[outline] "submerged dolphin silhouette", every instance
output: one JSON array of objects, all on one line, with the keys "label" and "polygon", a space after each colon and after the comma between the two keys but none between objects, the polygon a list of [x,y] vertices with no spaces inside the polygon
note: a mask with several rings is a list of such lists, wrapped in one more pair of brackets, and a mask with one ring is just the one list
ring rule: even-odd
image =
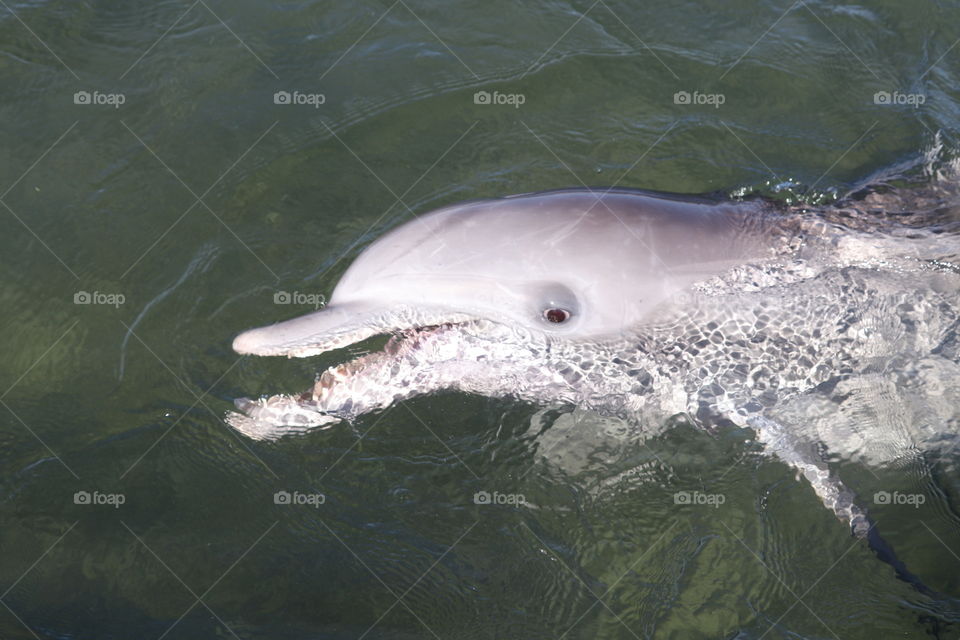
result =
[{"label": "submerged dolphin silhouette", "polygon": [[[302,394],[236,401],[242,413],[229,413],[229,424],[252,438],[267,439],[300,432],[384,408],[401,399],[447,389],[547,404],[572,404],[632,421],[646,434],[661,429],[667,416],[685,412],[703,425],[720,418],[754,430],[766,451],[802,472],[825,505],[862,537],[872,529],[868,517],[823,460],[822,445],[846,455],[850,438],[812,433],[804,418],[783,422],[795,398],[816,393],[826,398],[837,387],[908,362],[936,368],[944,375],[958,375],[957,321],[960,316],[959,236],[913,225],[903,218],[838,209],[802,212],[760,200],[732,202],[621,189],[570,189],[465,203],[441,209],[401,225],[369,246],[345,272],[324,310],[240,334],[232,345],[239,354],[308,356],[343,347],[378,334],[393,334],[384,349],[322,372],[313,388]],[[917,434],[911,447],[933,439],[933,434]]]}]

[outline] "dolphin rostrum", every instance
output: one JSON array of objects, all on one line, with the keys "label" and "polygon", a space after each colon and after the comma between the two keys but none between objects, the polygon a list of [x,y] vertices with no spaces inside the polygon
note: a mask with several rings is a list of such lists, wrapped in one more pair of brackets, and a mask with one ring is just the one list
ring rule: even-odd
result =
[{"label": "dolphin rostrum", "polygon": [[[344,347],[376,335],[391,334],[385,348],[324,371],[305,394],[236,401],[241,413],[228,414],[228,423],[251,438],[271,439],[320,427],[385,408],[399,400],[446,389],[516,399],[543,405],[574,405],[630,421],[644,434],[655,433],[670,415],[685,413],[704,426],[720,419],[753,429],[765,449],[804,475],[822,501],[860,536],[868,536],[870,521],[849,490],[828,470],[822,448],[869,459],[872,453],[849,434],[819,434],[798,412],[799,398],[829,395],[908,365],[960,381],[956,330],[960,309],[960,239],[953,231],[911,224],[910,218],[841,207],[802,211],[762,200],[725,201],[623,189],[568,189],[456,204],[413,219],[371,244],[345,272],[324,310],[238,335],[232,346],[239,354],[309,356]],[[933,433],[916,433],[907,449],[936,438]],[[947,406],[960,399],[955,387],[941,398]]]}]

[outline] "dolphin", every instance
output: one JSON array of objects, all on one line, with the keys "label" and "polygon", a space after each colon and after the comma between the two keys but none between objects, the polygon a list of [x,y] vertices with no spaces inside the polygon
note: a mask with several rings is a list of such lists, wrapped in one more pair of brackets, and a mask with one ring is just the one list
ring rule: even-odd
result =
[{"label": "dolphin", "polygon": [[[827,506],[860,537],[871,537],[872,523],[865,510],[828,466],[825,450],[867,459],[878,454],[847,430],[816,429],[807,398],[835,405],[857,395],[850,388],[874,388],[880,378],[911,367],[932,378],[956,381],[932,401],[918,385],[893,385],[923,401],[940,402],[939,425],[947,425],[960,401],[957,328],[960,317],[960,235],[952,228],[855,205],[800,209],[761,199],[730,200],[615,188],[558,190],[461,203],[418,216],[371,243],[345,271],[325,308],[304,316],[239,334],[232,345],[240,355],[304,357],[342,348],[377,335],[391,335],[383,349],[326,369],[304,393],[238,400],[227,422],[253,439],[273,439],[350,420],[407,398],[448,389],[544,405],[571,405],[630,421],[644,435],[656,434],[672,415],[685,414],[704,427],[728,422],[752,430],[765,452],[796,468]],[[886,459],[941,442],[946,427],[904,434]],[[889,560],[906,580],[912,577],[891,554]],[[882,541],[874,537],[874,549],[886,554]]]},{"label": "dolphin", "polygon": [[276,398],[254,403],[239,401],[250,421],[231,415],[231,423],[252,438],[282,437],[298,426],[315,426],[384,408],[396,400],[443,389],[457,389],[495,396],[513,396],[542,404],[569,402],[601,409],[617,403],[644,404],[657,371],[647,366],[643,374],[612,362],[617,342],[628,343],[626,357],[637,366],[643,336],[635,331],[656,316],[659,308],[684,299],[691,286],[745,264],[771,257],[787,239],[773,227],[770,209],[765,203],[731,203],[622,189],[599,191],[569,189],[458,204],[418,217],[376,241],[357,258],[342,277],[324,309],[302,317],[242,333],[232,343],[239,354],[305,357],[340,348],[381,333],[394,335],[384,351],[322,373],[310,398]]}]

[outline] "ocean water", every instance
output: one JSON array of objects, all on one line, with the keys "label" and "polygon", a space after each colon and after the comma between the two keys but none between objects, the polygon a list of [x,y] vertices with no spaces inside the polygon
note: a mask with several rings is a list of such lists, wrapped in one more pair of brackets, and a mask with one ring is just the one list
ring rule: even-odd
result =
[{"label": "ocean water", "polygon": [[[957,148],[960,12],[958,3],[686,2],[317,2],[57,1],[0,2],[0,327],[0,638],[959,638],[960,606],[918,594],[849,534],[787,466],[762,457],[742,430],[706,434],[680,419],[662,437],[639,443],[614,421],[451,393],[420,398],[350,424],[273,443],[251,442],[231,431],[222,418],[235,397],[300,390],[344,352],[303,360],[240,358],[229,347],[238,331],[307,313],[323,301],[351,261],[373,238],[420,213],[455,201],[568,186],[615,185],[689,193],[754,191],[792,200],[827,201],[877,172],[914,163],[932,147]],[[876,506],[874,513],[903,560],[936,591],[960,598],[960,485],[956,451],[918,465],[837,463],[842,476],[863,497],[894,487],[925,500]],[[700,491],[724,500],[678,505],[675,494]]]}]

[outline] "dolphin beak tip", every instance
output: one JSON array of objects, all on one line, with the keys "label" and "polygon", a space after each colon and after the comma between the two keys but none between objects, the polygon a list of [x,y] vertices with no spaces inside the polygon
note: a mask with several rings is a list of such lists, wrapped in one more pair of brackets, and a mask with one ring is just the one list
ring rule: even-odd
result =
[{"label": "dolphin beak tip", "polygon": [[232,342],[232,347],[235,352],[242,355],[258,355],[258,349],[262,341],[258,340],[256,334],[256,330],[249,330],[237,335]]},{"label": "dolphin beak tip", "polygon": [[308,357],[348,345],[381,332],[382,328],[375,320],[383,311],[382,305],[350,305],[332,306],[296,318],[242,332],[233,339],[232,347],[235,352],[242,355],[267,356]]}]

